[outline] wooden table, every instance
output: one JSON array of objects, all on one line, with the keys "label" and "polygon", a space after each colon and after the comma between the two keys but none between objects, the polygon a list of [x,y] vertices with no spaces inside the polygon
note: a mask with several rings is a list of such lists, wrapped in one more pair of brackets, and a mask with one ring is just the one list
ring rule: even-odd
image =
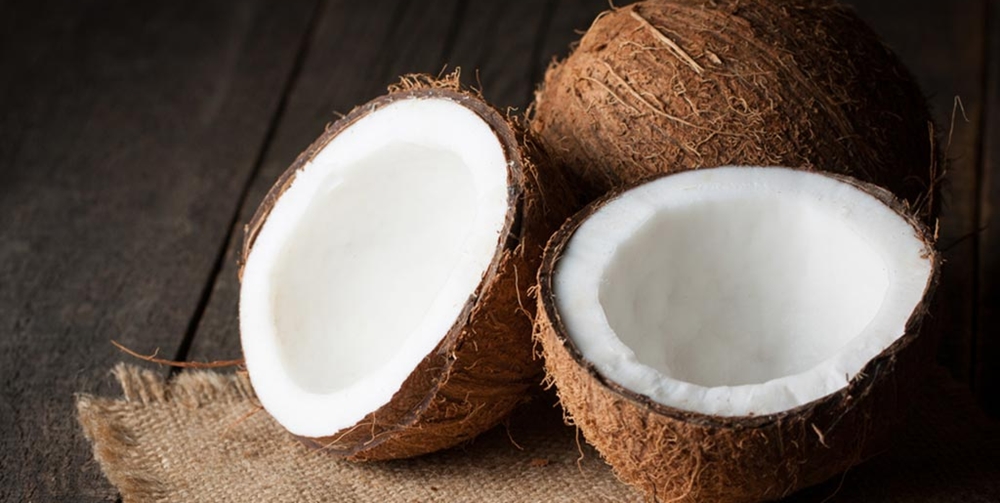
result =
[{"label": "wooden table", "polygon": [[[524,108],[551,57],[566,55],[569,42],[607,5],[607,0],[429,1],[374,0],[208,1],[201,0],[60,2],[57,6],[38,0],[0,1],[0,501],[102,501],[117,497],[101,476],[73,416],[74,392],[113,393],[107,370],[124,356],[110,345],[111,338],[137,350],[185,360],[238,358],[236,251],[243,225],[273,180],[336,115],[379,94],[403,72],[439,72],[445,64],[462,66],[468,83],[480,82],[485,96],[496,104]],[[940,245],[948,259],[945,282],[939,293],[947,306],[938,321],[946,331],[939,358],[959,381],[969,384],[994,414],[1000,407],[1000,225],[990,225],[1000,192],[1000,3],[989,0],[857,0],[857,7],[911,68],[931,98],[950,160]],[[972,407],[973,396],[960,385],[957,400]]]}]

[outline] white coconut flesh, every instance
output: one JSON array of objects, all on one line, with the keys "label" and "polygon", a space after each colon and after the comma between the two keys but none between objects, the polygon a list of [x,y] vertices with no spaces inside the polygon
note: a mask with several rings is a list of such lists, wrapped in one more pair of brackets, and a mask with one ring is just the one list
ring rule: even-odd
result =
[{"label": "white coconut flesh", "polygon": [[666,406],[710,415],[737,416],[771,414],[794,408],[842,389],[866,364],[904,334],[906,323],[925,295],[933,268],[926,245],[913,226],[886,204],[854,186],[819,174],[782,168],[728,167],[686,172],[658,179],[623,193],[588,217],[573,234],[556,266],[553,287],[556,306],[567,333],[584,358],[605,378]]},{"label": "white coconut flesh", "polygon": [[433,351],[456,322],[495,256],[508,207],[508,163],[499,138],[476,113],[445,98],[414,98],[396,101],[363,117],[342,131],[296,174],[293,182],[278,199],[257,236],[243,270],[240,303],[241,344],[250,378],[263,407],[292,433],[310,437],[330,435],[350,426],[387,403],[423,358]]}]

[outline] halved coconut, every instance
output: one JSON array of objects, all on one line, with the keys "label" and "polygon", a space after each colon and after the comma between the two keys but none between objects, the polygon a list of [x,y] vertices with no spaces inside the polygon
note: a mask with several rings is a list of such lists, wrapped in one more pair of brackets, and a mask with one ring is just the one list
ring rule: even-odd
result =
[{"label": "halved coconut", "polygon": [[532,359],[531,313],[520,306],[538,265],[545,240],[565,217],[559,193],[541,193],[550,174],[536,170],[518,129],[475,94],[459,90],[457,74],[443,81],[412,75],[384,96],[360,107],[330,127],[281,177],[255,215],[246,235],[241,273],[240,314],[241,340],[249,376],[263,407],[290,432],[327,451],[361,460],[407,457],[451,446],[494,425],[524,398],[526,390],[540,381],[540,364]]},{"label": "halved coconut", "polygon": [[740,502],[773,499],[826,479],[880,450],[903,401],[898,394],[930,345],[916,344],[918,328],[936,280],[938,260],[926,231],[888,192],[851,179],[786,168],[724,167],[669,175],[597,201],[569,220],[550,240],[539,274],[537,337],[543,345],[547,371],[571,419],[625,481],[641,487],[658,501]]}]

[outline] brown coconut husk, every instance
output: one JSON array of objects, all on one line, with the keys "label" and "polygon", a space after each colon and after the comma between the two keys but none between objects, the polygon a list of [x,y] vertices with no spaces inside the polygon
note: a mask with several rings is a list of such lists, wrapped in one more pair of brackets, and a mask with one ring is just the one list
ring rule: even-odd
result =
[{"label": "brown coconut husk", "polygon": [[258,233],[274,205],[295,178],[297,172],[341,132],[376,109],[402,99],[441,98],[451,100],[474,112],[491,127],[503,146],[508,162],[508,211],[496,252],[481,282],[455,322],[436,348],[426,356],[387,404],[373,412],[353,426],[328,437],[301,439],[306,443],[336,455],[359,461],[394,459],[414,456],[457,445],[496,425],[541,382],[541,363],[534,358],[531,339],[534,305],[526,295],[533,282],[546,240],[571,212],[575,202],[559,172],[544,168],[545,159],[524,135],[519,122],[488,105],[478,92],[461,88],[458,70],[442,78],[409,74],[389,88],[389,93],[351,111],[332,125],[287,170],[270,190],[246,229],[242,259],[247,259]]},{"label": "brown coconut husk", "polygon": [[554,301],[553,283],[556,266],[573,234],[588,217],[625,191],[619,189],[594,202],[569,219],[550,240],[539,272],[535,334],[544,356],[548,384],[555,386],[568,423],[576,425],[589,443],[595,446],[620,479],[645,491],[650,500],[662,502],[701,502],[734,503],[773,500],[826,480],[887,449],[892,435],[917,389],[918,378],[934,349],[932,337],[918,337],[938,280],[940,259],[933,247],[933,237],[903,202],[884,189],[842,176],[830,175],[870,193],[908,220],[926,244],[926,255],[932,262],[932,271],[923,300],[906,323],[906,333],[870,362],[842,390],[793,409],[771,415],[732,417],[713,416],[665,406],[634,392],[599,374],[595,367],[584,359],[569,335]]},{"label": "brown coconut husk", "polygon": [[794,166],[843,174],[890,189],[930,223],[937,212],[938,153],[934,150],[934,130],[925,99],[907,70],[852,9],[831,0],[651,0],[603,12],[595,21],[569,57],[550,66],[533,104],[532,132],[553,160],[573,174],[589,201],[616,187],[629,186],[652,175],[722,165]]}]

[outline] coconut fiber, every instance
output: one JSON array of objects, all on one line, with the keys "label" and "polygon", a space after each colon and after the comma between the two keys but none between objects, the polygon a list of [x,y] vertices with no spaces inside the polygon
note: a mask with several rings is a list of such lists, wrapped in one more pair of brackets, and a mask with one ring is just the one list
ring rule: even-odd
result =
[{"label": "coconut fiber", "polygon": [[277,201],[304,166],[335,138],[378,108],[404,99],[443,99],[457,103],[478,116],[493,132],[504,149],[508,173],[508,212],[494,258],[450,330],[410,374],[392,400],[348,428],[322,438],[304,440],[323,447],[330,453],[362,461],[406,458],[450,447],[469,439],[498,424],[542,378],[541,361],[534,358],[531,341],[534,303],[526,300],[547,239],[574,209],[574,198],[558,170],[544,169],[549,163],[524,134],[515,117],[508,117],[484,101],[477,91],[462,89],[459,69],[441,78],[418,74],[402,76],[400,83],[389,87],[389,93],[355,109],[334,124],[296,160],[272,188],[249,225],[242,255],[244,264],[263,225]]},{"label": "coconut fiber", "polygon": [[[240,374],[190,370],[165,383],[160,372],[120,364],[113,372],[124,392],[120,399],[78,395],[77,406],[80,423],[107,478],[119,489],[123,502],[175,501],[192,502],[380,502],[559,502],[642,501],[640,493],[617,481],[611,471],[570,427],[563,425],[560,410],[544,394],[518,410],[508,424],[494,429],[463,446],[409,460],[357,463],[335,458],[298,442],[259,408],[248,380]],[[936,399],[919,401],[891,450],[822,485],[797,493],[787,501],[952,502],[1000,502],[1000,425],[983,418],[966,391],[939,371],[924,387],[925,395]]]}]

